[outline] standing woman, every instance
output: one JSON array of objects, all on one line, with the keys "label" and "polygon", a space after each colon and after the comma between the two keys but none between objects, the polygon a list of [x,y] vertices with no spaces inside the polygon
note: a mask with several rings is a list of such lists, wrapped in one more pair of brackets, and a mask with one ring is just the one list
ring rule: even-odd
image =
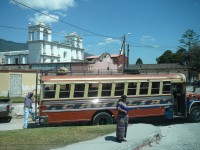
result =
[{"label": "standing woman", "polygon": [[126,104],[126,100],[127,96],[126,95],[122,95],[117,104],[118,115],[117,118],[117,126],[116,133],[117,139],[116,137],[117,142],[121,142],[120,143],[123,141],[127,141],[123,138],[126,138],[126,135],[128,123],[128,108]]}]

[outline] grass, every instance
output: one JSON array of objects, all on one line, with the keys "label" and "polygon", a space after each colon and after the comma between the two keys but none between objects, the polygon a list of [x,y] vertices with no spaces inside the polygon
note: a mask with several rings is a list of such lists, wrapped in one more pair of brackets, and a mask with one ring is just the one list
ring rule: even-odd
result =
[{"label": "grass", "polygon": [[24,103],[24,101],[25,97],[13,97],[11,98],[10,98],[13,104],[14,103]]},{"label": "grass", "polygon": [[[14,103],[24,103],[24,97],[14,97],[12,98],[9,99]],[[0,96],[0,100],[2,98],[3,99],[4,98],[8,98],[4,96]]]},{"label": "grass", "polygon": [[88,140],[111,133],[115,132],[116,126],[117,125],[103,125],[101,126],[69,126],[55,127],[35,128],[23,130],[1,131],[0,132],[0,150],[7,150],[5,149],[14,150],[22,150],[26,149],[33,150],[31,149],[38,150],[49,150],[49,149],[61,147],[75,143]]},{"label": "grass", "polygon": [[12,100],[11,101],[14,103],[24,103],[24,101],[25,97],[14,97],[10,99]]},{"label": "grass", "polygon": [[2,96],[0,96],[0,100],[2,98],[6,98],[8,97]]},{"label": "grass", "polygon": [[24,103],[24,97],[15,97],[11,98],[11,101],[14,103]]}]

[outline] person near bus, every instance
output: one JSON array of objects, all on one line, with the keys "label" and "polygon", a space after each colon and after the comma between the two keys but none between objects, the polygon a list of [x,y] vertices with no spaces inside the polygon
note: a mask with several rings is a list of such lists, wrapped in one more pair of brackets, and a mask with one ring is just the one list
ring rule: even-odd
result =
[{"label": "person near bus", "polygon": [[32,110],[32,100],[33,92],[29,92],[26,96],[24,102],[24,124],[23,128],[26,129],[28,128],[28,121],[29,113],[31,116],[33,121],[35,116],[35,115],[33,111]]},{"label": "person near bus", "polygon": [[117,116],[117,122],[116,137],[116,141],[121,143],[123,141],[127,141],[123,138],[126,138],[127,129],[128,125],[128,108],[126,104],[126,100],[127,96],[126,95],[122,95],[117,104],[118,115]]}]

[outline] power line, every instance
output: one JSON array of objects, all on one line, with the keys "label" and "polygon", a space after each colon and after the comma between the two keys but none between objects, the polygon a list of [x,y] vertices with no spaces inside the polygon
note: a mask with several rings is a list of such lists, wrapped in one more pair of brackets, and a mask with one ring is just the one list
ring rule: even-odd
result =
[{"label": "power line", "polygon": [[[110,53],[110,49],[115,47],[113,45],[111,46],[111,45],[109,46],[102,46],[99,48],[93,48],[92,51],[93,54],[102,50],[105,52],[108,52],[109,51]],[[112,49],[111,51],[116,51],[118,50],[116,49]],[[110,48],[108,48],[108,47],[112,47]],[[87,49],[87,51],[88,51],[88,50]],[[119,52],[117,52],[117,53],[118,53]],[[108,49],[109,49],[109,50],[108,50]]]},{"label": "power line", "polygon": [[[175,47],[178,47],[178,46],[165,46],[164,48],[163,46],[159,46],[160,47],[152,46],[152,45],[146,45],[147,44],[133,43],[134,42],[128,41],[128,42],[133,44],[133,47],[142,47],[144,48],[147,47],[147,48],[161,49],[161,50],[166,50],[166,49],[169,49],[169,47],[175,48]],[[168,47],[168,48],[167,48]]]},{"label": "power line", "polygon": [[[150,48],[159,49],[157,48],[164,50],[168,49],[169,48],[157,47],[150,45],[142,44],[129,41],[126,42],[134,44],[131,46],[136,47],[144,47],[142,48],[146,47]],[[25,30],[23,31],[27,30],[26,31],[29,29],[25,28],[16,27],[12,26],[0,25],[0,27],[5,28],[19,30]],[[87,44],[93,44],[101,42],[105,42],[101,40],[101,41],[96,42],[84,43]],[[52,34],[61,34],[65,35],[65,33],[56,32],[52,32]],[[84,34],[86,35],[83,34],[82,36],[97,36],[95,35],[88,35]],[[164,46],[167,47],[176,47],[174,46]],[[116,39],[121,39],[119,38],[113,38]]]},{"label": "power line", "polygon": [[[159,48],[163,50],[166,50],[168,48],[159,47],[155,47],[150,45],[146,45],[142,44],[129,41],[126,42],[134,44],[131,46],[135,47],[139,47],[143,48],[141,47],[145,48],[145,47],[158,49]],[[29,29],[25,28],[21,28],[12,26],[0,25],[0,27],[5,28],[18,30],[22,30],[26,31]],[[101,41],[103,40],[95,42],[85,43],[86,44],[95,44],[100,42],[104,42],[106,41]],[[52,32],[52,34],[61,34],[65,35],[65,33],[56,32]],[[94,35],[81,35],[84,36],[96,36]],[[170,46],[171,47],[176,47],[174,46]],[[121,38],[117,38],[115,39],[119,39]],[[169,47],[169,46],[165,46],[165,47]]]},{"label": "power line", "polygon": [[[26,30],[26,31],[29,29],[25,28],[21,28],[12,26],[0,25],[0,27],[5,28],[19,30]],[[52,34],[64,35],[64,36],[68,34],[64,33],[63,33],[56,31],[58,32],[52,32]],[[102,42],[106,42],[103,40],[99,41],[86,43],[84,44],[94,44]],[[91,35],[81,34],[81,36],[94,36],[96,35]]]},{"label": "power line", "polygon": [[27,30],[29,29],[16,27],[10,26],[0,25],[0,27],[13,29],[23,30]]},{"label": "power line", "polygon": [[23,6],[35,11],[39,13],[49,17],[56,20],[65,24],[73,27],[81,30],[95,35],[97,36],[104,37],[115,38],[110,36],[100,34],[98,33],[93,32],[83,28],[77,26],[67,22],[59,19],[50,15],[45,13],[33,8],[22,3],[15,0],[11,0]]}]

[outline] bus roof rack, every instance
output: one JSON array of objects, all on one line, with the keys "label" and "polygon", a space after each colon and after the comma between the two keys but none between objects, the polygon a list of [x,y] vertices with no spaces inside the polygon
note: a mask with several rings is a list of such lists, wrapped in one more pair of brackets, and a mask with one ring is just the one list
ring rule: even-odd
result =
[{"label": "bus roof rack", "polygon": [[119,72],[115,70],[102,70],[92,71],[84,70],[80,70],[66,71],[68,72],[57,70],[40,70],[41,75],[44,76],[69,76],[76,75],[74,76],[81,75],[113,75],[122,74],[126,74],[128,73]]},{"label": "bus roof rack", "polygon": [[140,74],[139,70],[135,69],[124,69],[124,73],[129,74]]}]

